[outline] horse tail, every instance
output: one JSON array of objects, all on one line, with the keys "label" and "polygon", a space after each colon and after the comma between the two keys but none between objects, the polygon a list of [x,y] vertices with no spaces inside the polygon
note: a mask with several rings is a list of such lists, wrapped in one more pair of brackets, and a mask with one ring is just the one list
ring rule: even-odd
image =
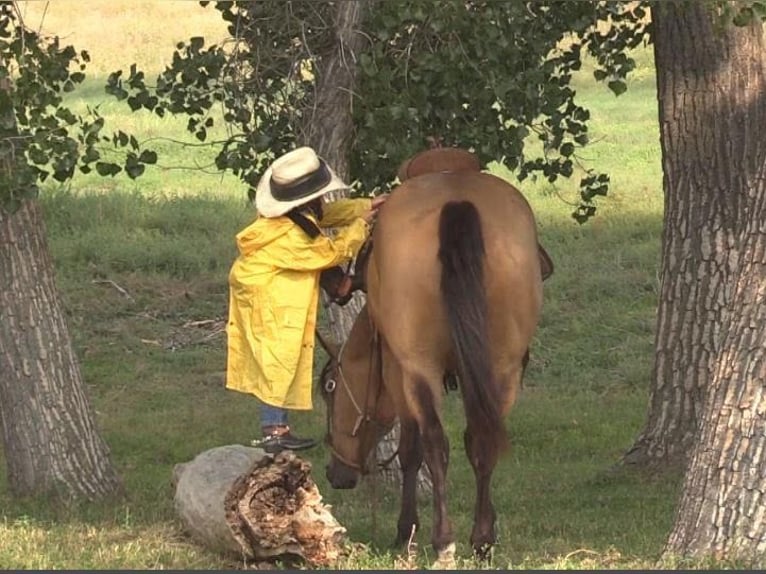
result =
[{"label": "horse tail", "polygon": [[469,429],[479,433],[487,447],[502,450],[508,443],[500,407],[501,400],[498,387],[494,380],[489,343],[487,299],[484,282],[484,268],[485,252],[480,215],[474,204],[468,201],[452,201],[445,204],[441,212],[439,224],[439,251],[438,256],[442,266],[440,285],[456,355],[461,391]]}]

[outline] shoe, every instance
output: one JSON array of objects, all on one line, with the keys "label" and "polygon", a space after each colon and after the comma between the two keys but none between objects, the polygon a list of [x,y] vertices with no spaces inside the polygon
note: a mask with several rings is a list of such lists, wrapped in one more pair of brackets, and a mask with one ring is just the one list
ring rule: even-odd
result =
[{"label": "shoe", "polygon": [[281,434],[273,434],[251,441],[251,445],[255,447],[261,448],[266,452],[270,454],[277,454],[285,450],[297,451],[309,449],[317,445],[317,440],[306,438],[300,438],[293,435],[289,432]]}]

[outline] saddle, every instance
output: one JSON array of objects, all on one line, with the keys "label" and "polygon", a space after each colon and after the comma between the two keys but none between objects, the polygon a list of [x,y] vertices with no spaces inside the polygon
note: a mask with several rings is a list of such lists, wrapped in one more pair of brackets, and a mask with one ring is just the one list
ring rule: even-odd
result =
[{"label": "saddle", "polygon": [[458,148],[438,147],[420,152],[401,164],[397,174],[400,181],[404,181],[408,179],[429,173],[437,173],[467,171],[481,172],[481,165],[479,159],[476,155],[469,151]]}]

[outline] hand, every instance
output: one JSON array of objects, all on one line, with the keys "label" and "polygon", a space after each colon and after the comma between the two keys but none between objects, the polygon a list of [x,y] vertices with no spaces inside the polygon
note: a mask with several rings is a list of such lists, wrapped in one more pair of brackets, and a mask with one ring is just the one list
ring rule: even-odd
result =
[{"label": "hand", "polygon": [[388,198],[388,194],[383,194],[372,198],[371,207],[373,210],[377,210],[379,207],[383,205]]},{"label": "hand", "polygon": [[361,217],[369,224],[371,224],[375,218],[377,214],[377,208],[373,209],[371,209],[364,213]]}]

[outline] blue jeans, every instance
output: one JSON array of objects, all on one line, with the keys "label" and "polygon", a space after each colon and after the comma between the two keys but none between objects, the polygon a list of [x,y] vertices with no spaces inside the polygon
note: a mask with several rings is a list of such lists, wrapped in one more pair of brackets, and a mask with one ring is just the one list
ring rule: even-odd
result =
[{"label": "blue jeans", "polygon": [[287,425],[288,423],[288,410],[263,403],[260,404],[260,421],[261,427]]}]

